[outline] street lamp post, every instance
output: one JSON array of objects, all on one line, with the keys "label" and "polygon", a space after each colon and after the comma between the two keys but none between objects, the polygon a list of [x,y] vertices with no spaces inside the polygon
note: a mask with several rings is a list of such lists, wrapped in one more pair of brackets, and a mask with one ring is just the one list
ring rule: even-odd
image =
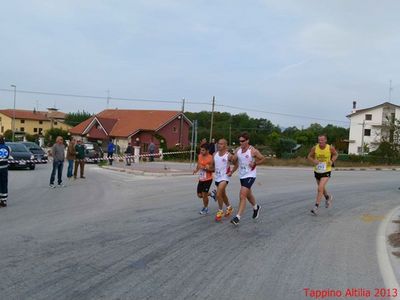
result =
[{"label": "street lamp post", "polygon": [[15,139],[15,122],[16,106],[16,85],[12,85],[10,86],[14,88],[14,96],[13,111],[12,128],[12,140],[14,143]]}]

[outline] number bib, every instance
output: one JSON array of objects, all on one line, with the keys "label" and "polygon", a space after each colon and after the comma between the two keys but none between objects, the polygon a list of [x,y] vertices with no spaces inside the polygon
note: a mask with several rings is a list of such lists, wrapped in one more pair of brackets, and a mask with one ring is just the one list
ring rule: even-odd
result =
[{"label": "number bib", "polygon": [[249,171],[250,170],[249,166],[245,164],[241,164],[239,167],[239,175],[242,176],[246,175]]},{"label": "number bib", "polygon": [[327,166],[328,165],[324,162],[320,162],[316,167],[316,169],[318,173],[322,173],[326,172]]},{"label": "number bib", "polygon": [[205,180],[207,177],[206,171],[202,169],[199,171],[199,180]]}]

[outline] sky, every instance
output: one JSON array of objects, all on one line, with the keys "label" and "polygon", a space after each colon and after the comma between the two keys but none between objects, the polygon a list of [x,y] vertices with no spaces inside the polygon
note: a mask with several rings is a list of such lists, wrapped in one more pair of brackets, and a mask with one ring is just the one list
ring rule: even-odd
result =
[{"label": "sky", "polygon": [[280,126],[307,126],[311,123],[330,124],[346,127],[350,124],[345,116],[350,113],[354,99],[358,108],[372,107],[386,101],[400,105],[400,37],[398,33],[400,1],[378,0],[213,0],[121,0],[107,1],[47,0],[3,1],[0,13],[0,108],[13,108],[13,85],[16,85],[16,107],[22,109],[55,107],[65,112],[87,111],[96,114],[107,107],[107,94],[111,97],[108,107],[123,109],[159,109],[180,110],[185,98],[185,111],[211,110],[212,99],[215,95],[215,110],[233,113],[246,113],[251,117],[267,119]]}]

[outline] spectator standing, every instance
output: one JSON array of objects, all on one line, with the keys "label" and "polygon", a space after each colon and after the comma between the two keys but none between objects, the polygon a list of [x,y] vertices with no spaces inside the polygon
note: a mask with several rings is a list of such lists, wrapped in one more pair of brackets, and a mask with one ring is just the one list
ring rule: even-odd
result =
[{"label": "spectator standing", "polygon": [[67,148],[67,153],[66,157],[68,162],[67,177],[69,179],[71,179],[73,175],[74,160],[76,159],[76,153],[75,148],[76,140],[73,138],[72,138]]},{"label": "spectator standing", "polygon": [[216,152],[216,143],[214,138],[212,138],[211,143],[209,145],[209,154],[212,155]]},{"label": "spectator standing", "polygon": [[74,172],[74,179],[78,178],[77,177],[78,167],[80,167],[80,178],[85,178],[84,174],[85,158],[85,146],[83,145],[81,140],[78,140],[78,141],[75,147],[76,155],[75,165]]},{"label": "spectator standing", "polygon": [[66,186],[62,183],[62,174],[65,157],[65,149],[63,137],[59,136],[56,138],[56,142],[53,146],[51,150],[51,155],[53,158],[53,166],[50,181],[50,188],[55,188],[54,182],[56,173],[57,173],[58,179],[58,187],[62,187]]},{"label": "spectator standing", "polygon": [[132,143],[128,143],[128,145],[125,152],[126,156],[126,165],[129,166],[131,165],[132,158],[133,152],[133,148],[131,144]]},{"label": "spectator standing", "polygon": [[153,141],[151,141],[149,145],[149,149],[150,159],[151,162],[154,161],[154,156],[156,148],[156,147]]},{"label": "spectator standing", "polygon": [[113,161],[113,157],[115,150],[115,145],[112,141],[112,140],[111,138],[108,144],[107,153],[108,151],[107,157],[109,161],[109,165],[112,165]]}]

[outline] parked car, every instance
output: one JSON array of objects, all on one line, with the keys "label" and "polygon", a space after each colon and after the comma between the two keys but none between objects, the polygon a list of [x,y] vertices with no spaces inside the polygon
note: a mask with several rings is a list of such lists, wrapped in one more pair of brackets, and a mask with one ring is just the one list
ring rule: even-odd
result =
[{"label": "parked car", "polygon": [[47,153],[43,150],[40,146],[33,142],[22,142],[33,154],[35,158],[37,161],[36,163],[47,163],[48,157]]},{"label": "parked car", "polygon": [[102,158],[103,158],[103,151],[100,146],[96,143],[92,142],[86,142],[85,144],[84,142],[85,150],[85,158],[91,159]]},{"label": "parked car", "polygon": [[35,168],[35,164],[33,160],[35,159],[35,158],[32,152],[30,152],[28,148],[23,144],[21,143],[11,142],[5,144],[10,147],[11,151],[9,158],[10,162],[9,163],[9,167],[10,169],[15,168],[28,168],[32,170],[36,169]]}]

